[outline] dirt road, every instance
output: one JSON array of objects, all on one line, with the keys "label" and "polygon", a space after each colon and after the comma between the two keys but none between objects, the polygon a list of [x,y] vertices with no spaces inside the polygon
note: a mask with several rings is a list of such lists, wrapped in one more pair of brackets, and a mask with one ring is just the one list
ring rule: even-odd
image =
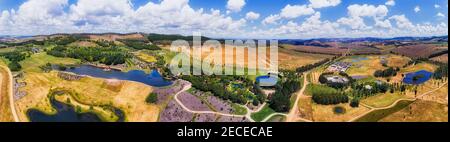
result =
[{"label": "dirt road", "polygon": [[1,111],[0,117],[0,121],[4,121],[9,122],[13,121],[14,122],[19,122],[19,121],[15,107],[14,103],[13,94],[13,80],[12,75],[8,68],[4,67],[5,66],[0,66],[0,113]]}]

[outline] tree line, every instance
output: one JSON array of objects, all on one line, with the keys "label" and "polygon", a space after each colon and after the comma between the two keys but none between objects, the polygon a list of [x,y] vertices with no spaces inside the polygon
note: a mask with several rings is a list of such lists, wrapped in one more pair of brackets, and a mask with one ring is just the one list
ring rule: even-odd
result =
[{"label": "tree line", "polygon": [[103,64],[110,65],[114,65],[121,64],[125,63],[125,60],[131,56],[126,52],[116,47],[99,48],[81,47],[75,47],[71,48],[60,46],[58,46],[48,51],[47,50],[47,54],[57,57],[66,57],[78,59],[89,62],[99,62]]},{"label": "tree line", "polygon": [[243,104],[247,103],[251,97],[252,98],[253,98],[253,94],[248,94],[248,92],[238,91],[232,91],[227,89],[227,86],[231,85],[230,84],[230,82],[234,81],[239,80],[243,82],[243,89],[245,89],[250,88],[249,90],[253,90],[250,87],[252,87],[252,82],[248,80],[241,76],[205,76],[207,75],[201,76],[186,75],[181,77],[184,80],[191,82],[193,87],[199,90],[206,92],[210,92],[214,94],[216,96],[224,100],[229,100],[234,103]]},{"label": "tree line", "polygon": [[8,68],[12,71],[19,71],[23,68],[22,67],[19,62],[25,60],[29,55],[25,53],[18,51],[12,51],[14,52],[0,53],[0,57],[3,57],[9,60],[11,62],[8,64]]},{"label": "tree line", "polygon": [[281,80],[279,81],[275,87],[275,93],[270,95],[269,102],[269,107],[276,111],[277,112],[285,112],[289,111],[291,103],[290,99],[293,93],[297,92],[301,87],[301,82],[299,79],[300,77],[295,72],[291,71],[282,71],[283,76]]},{"label": "tree line", "polygon": [[387,77],[396,76],[399,70],[400,72],[400,69],[398,67],[394,69],[393,67],[389,67],[388,69],[383,70],[379,70],[375,71],[374,76],[377,77]]},{"label": "tree line", "polygon": [[313,64],[309,64],[298,68],[295,70],[299,73],[302,73],[310,70],[320,66],[330,61],[335,59],[337,57],[334,57],[331,59],[328,58],[321,61]]},{"label": "tree line", "polygon": [[315,103],[323,105],[331,105],[345,103],[349,102],[349,99],[345,92],[336,90],[336,89],[327,86],[319,85],[310,85],[308,89],[309,93],[313,94],[312,95],[312,99]]},{"label": "tree line", "polygon": [[141,50],[145,49],[150,50],[158,50],[162,49],[157,46],[153,44],[147,43],[146,42],[141,40],[136,40],[125,39],[121,40],[118,40],[123,43],[127,46],[137,50]]}]

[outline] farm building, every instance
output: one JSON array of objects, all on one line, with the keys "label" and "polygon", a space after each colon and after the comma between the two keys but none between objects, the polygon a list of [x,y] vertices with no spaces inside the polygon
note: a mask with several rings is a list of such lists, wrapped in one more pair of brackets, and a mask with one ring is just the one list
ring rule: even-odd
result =
[{"label": "farm building", "polygon": [[330,76],[328,77],[327,78],[328,82],[337,83],[348,83],[349,81],[349,79],[344,77],[338,76]]},{"label": "farm building", "polygon": [[329,67],[328,66],[328,71],[331,72],[344,72],[352,66],[352,64],[348,62],[337,62],[335,63]]}]

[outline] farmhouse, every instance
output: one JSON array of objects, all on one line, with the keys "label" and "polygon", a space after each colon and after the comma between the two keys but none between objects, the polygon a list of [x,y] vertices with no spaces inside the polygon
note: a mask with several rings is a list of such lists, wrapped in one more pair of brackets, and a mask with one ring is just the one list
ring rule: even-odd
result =
[{"label": "farmhouse", "polygon": [[327,78],[328,82],[337,83],[348,83],[349,81],[350,80],[344,77],[338,76],[330,76],[328,77]]},{"label": "farmhouse", "polygon": [[328,71],[331,72],[344,72],[349,68],[353,65],[352,64],[348,62],[337,62],[335,63],[329,67],[328,66]]}]

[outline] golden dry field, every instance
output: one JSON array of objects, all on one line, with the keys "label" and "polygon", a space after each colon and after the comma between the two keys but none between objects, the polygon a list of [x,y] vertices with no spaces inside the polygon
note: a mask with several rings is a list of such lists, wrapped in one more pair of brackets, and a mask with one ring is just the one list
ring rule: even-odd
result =
[{"label": "golden dry field", "polygon": [[87,41],[76,41],[78,42],[74,42],[68,45],[68,46],[73,47],[99,47],[99,45],[93,42]]},{"label": "golden dry field", "polygon": [[432,58],[431,59],[431,60],[444,63],[448,63],[448,54],[446,54]]},{"label": "golden dry field", "polygon": [[315,63],[323,60],[328,58],[332,58],[333,56],[330,55],[318,54],[304,53],[286,49],[282,48],[280,48],[279,51],[279,65],[280,69],[294,70],[298,68],[306,65]]},{"label": "golden dry field", "polygon": [[26,96],[16,102],[17,107],[20,119],[23,120],[28,120],[26,113],[27,109],[34,108],[50,114],[55,113],[55,110],[51,107],[47,96],[50,90],[56,88],[61,88],[74,91],[77,95],[73,96],[78,102],[82,104],[99,106],[100,105],[111,105],[124,111],[126,115],[126,121],[137,122],[155,122],[158,118],[160,110],[158,106],[146,104],[145,99],[153,89],[149,86],[140,83],[125,81],[107,80],[87,77],[77,81],[68,81],[61,79],[57,76],[57,72],[45,73],[38,73],[33,72],[25,74],[25,79],[20,80],[27,83],[27,85],[19,90],[26,92]]},{"label": "golden dry field", "polygon": [[11,81],[9,75],[7,71],[7,67],[0,61],[0,122],[13,122],[14,120],[12,113],[10,104],[9,87]]},{"label": "golden dry field", "polygon": [[[283,48],[278,48],[278,60],[279,68],[281,69],[294,70],[299,67],[315,63],[328,58],[332,58],[334,56],[330,55],[318,54],[305,53]],[[256,59],[261,59],[259,55],[255,54],[249,54],[249,49],[239,50],[234,49],[232,52],[225,52],[225,48],[221,48],[221,52],[215,48],[211,51],[211,50],[207,48],[203,48],[201,51],[201,56],[193,56],[195,60],[204,60],[208,57],[222,57],[222,63],[226,66],[233,66],[231,65],[225,65],[225,58],[233,59],[232,63],[239,67],[247,67],[249,63],[255,62],[257,66]],[[270,49],[268,49],[266,55],[267,53],[266,64],[268,65],[270,62],[270,53],[268,53]],[[170,49],[170,46],[163,46],[162,49]],[[236,58],[243,58],[243,62],[239,62]],[[191,50],[191,54],[193,54],[192,52]]]},{"label": "golden dry field", "polygon": [[429,101],[419,100],[418,100],[407,107],[384,118],[379,121],[381,122],[448,122],[448,105]]},{"label": "golden dry field", "polygon": [[[313,118],[314,122],[346,122],[352,120],[352,119],[369,111],[369,108],[368,108],[361,106],[357,108],[352,108],[348,103],[344,104],[334,105],[319,105],[314,103],[312,104],[313,114]],[[332,109],[339,106],[345,109],[345,113],[343,114],[336,114]]]}]

